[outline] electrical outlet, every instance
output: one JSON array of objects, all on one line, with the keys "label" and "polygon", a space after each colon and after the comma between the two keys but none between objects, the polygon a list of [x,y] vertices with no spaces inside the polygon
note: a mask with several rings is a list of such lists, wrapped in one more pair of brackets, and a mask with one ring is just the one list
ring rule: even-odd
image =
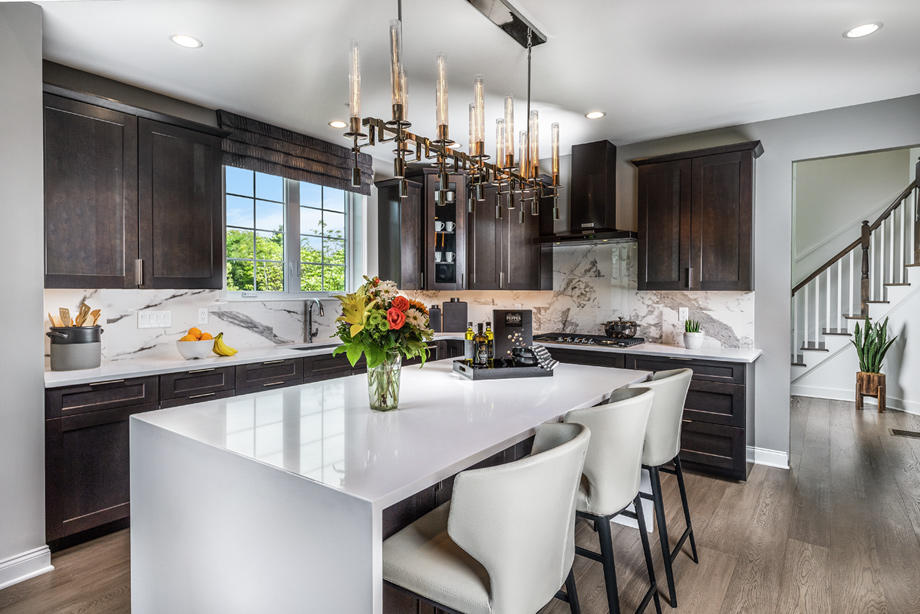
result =
[{"label": "electrical outlet", "polygon": [[171,311],[166,310],[162,311],[158,310],[143,310],[138,312],[138,319],[137,328],[167,328],[171,326]]},{"label": "electrical outlet", "polygon": [[680,307],[678,310],[678,319],[681,321],[685,321],[689,319],[689,309],[685,307]]},{"label": "electrical outlet", "polygon": [[208,323],[209,313],[207,308],[198,308],[198,324],[204,325]]}]

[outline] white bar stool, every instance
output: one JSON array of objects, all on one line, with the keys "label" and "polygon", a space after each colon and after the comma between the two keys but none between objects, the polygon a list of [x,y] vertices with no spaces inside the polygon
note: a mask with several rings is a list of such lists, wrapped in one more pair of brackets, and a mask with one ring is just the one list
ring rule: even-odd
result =
[{"label": "white bar stool", "polygon": [[[537,429],[531,456],[499,466],[461,472],[455,479],[452,499],[387,539],[383,542],[383,574],[385,582],[448,612],[460,612],[468,614],[534,613],[555,597],[568,601],[573,614],[580,612],[572,568],[574,553],[575,496],[587,453],[590,431],[580,424],[545,424]],[[558,590],[565,583],[566,593]]]},{"label": "white bar stool", "polygon": [[[668,600],[671,607],[677,607],[677,602],[672,563],[689,536],[693,561],[698,564],[698,558],[679,455],[682,417],[688,389],[692,375],[691,368],[655,372],[647,381],[631,385],[630,388],[651,388],[655,393],[646,433],[642,458],[642,466],[649,471],[652,494],[640,493],[640,497],[653,501],[661,546],[669,595]],[[676,475],[678,483],[686,526],[674,549],[670,548],[663,502],[660,477],[660,471]]]},{"label": "white bar stool", "polygon": [[[577,546],[576,553],[602,563],[604,573],[609,611],[614,614],[620,613],[610,522],[615,515],[623,515],[636,519],[643,547],[650,586],[636,611],[640,613],[644,611],[650,600],[654,599],[656,612],[660,614],[661,610],[648,537],[639,493],[642,468],[643,444],[654,396],[649,388],[618,389],[612,393],[607,404],[569,412],[565,418],[565,422],[582,424],[589,428],[592,434],[581,483],[576,500],[577,515],[592,522],[600,543],[600,554]],[[631,505],[635,511],[628,511]]]}]

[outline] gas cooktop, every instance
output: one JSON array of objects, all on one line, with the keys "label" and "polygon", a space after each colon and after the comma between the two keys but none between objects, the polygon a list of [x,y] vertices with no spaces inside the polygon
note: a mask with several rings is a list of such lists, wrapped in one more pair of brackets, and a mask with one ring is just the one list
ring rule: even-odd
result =
[{"label": "gas cooktop", "polygon": [[575,333],[545,333],[532,336],[535,342],[559,343],[564,344],[591,346],[624,347],[628,347],[644,343],[645,339],[636,337],[628,338],[611,338],[604,335],[579,334]]}]

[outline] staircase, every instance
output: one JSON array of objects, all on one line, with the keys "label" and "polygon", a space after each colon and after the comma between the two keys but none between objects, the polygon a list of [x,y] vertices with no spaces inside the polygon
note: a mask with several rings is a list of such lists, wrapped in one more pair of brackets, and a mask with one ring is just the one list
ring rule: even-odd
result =
[{"label": "staircase", "polygon": [[867,317],[874,321],[880,320],[905,297],[920,287],[920,170],[919,161],[915,178],[892,202],[874,222],[862,221],[859,237],[799,283],[792,290],[792,378],[793,382],[847,347],[856,325]]}]

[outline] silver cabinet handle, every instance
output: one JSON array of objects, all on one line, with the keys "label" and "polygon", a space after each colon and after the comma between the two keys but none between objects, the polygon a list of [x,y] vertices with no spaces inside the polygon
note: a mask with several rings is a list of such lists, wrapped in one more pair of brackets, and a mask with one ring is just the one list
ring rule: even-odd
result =
[{"label": "silver cabinet handle", "polygon": [[504,284],[504,271],[500,271],[499,278],[499,289],[503,288]]},{"label": "silver cabinet handle", "polygon": [[279,359],[277,360],[267,361],[260,363],[264,366],[279,364],[281,364],[285,362],[285,360],[283,359]]},{"label": "silver cabinet handle", "polygon": [[191,395],[187,398],[191,400],[192,399],[204,398],[213,396],[217,393],[213,392],[207,392],[209,393],[204,393],[193,395]]},{"label": "silver cabinet handle", "polygon": [[135,284],[138,286],[142,286],[144,280],[143,259],[136,259],[134,264]]},{"label": "silver cabinet handle", "polygon": [[420,289],[424,289],[424,273],[420,271],[419,278],[419,287]]},{"label": "silver cabinet handle", "polygon": [[212,368],[205,368],[187,371],[187,374],[193,374],[209,372],[216,370],[213,366]]},{"label": "silver cabinet handle", "polygon": [[282,380],[283,381],[268,382],[263,384],[263,387],[267,387],[279,385],[286,383],[286,382]]},{"label": "silver cabinet handle", "polygon": [[113,380],[110,380],[98,382],[94,382],[88,383],[90,387],[100,386],[114,384],[124,383],[126,379],[117,379]]}]

